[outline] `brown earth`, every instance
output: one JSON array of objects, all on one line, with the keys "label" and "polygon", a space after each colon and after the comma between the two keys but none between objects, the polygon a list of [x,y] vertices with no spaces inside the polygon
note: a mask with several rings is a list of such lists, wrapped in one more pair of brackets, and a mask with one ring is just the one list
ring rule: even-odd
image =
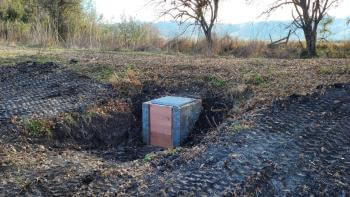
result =
[{"label": "brown earth", "polygon": [[[111,124],[115,119],[109,115],[115,113],[116,117],[125,118],[124,113],[130,114],[130,123],[124,125],[124,130],[129,130],[129,138],[125,143],[115,147],[110,147],[111,142],[101,143],[93,132],[96,128],[89,130],[92,135],[85,140],[97,140],[94,146],[87,147],[75,144],[76,140],[69,141],[73,146],[63,146],[63,141],[43,141],[41,137],[33,136],[23,133],[23,126],[14,124],[0,124],[0,171],[3,175],[0,181],[0,195],[15,196],[19,194],[40,196],[105,194],[106,195],[140,195],[161,192],[181,195],[178,190],[167,187],[173,183],[177,186],[182,185],[174,179],[172,174],[181,173],[189,181],[186,169],[197,168],[203,164],[205,169],[211,170],[212,163],[216,171],[220,172],[220,159],[227,157],[214,152],[220,152],[234,154],[233,146],[252,146],[245,139],[241,139],[245,132],[252,132],[251,137],[260,142],[269,139],[271,125],[266,125],[251,117],[257,116],[265,110],[269,111],[277,100],[284,100],[292,95],[297,98],[318,92],[320,100],[330,84],[350,83],[350,59],[277,60],[273,59],[238,59],[227,57],[208,58],[196,56],[140,53],[48,50],[39,54],[27,49],[24,57],[18,54],[19,49],[3,50],[9,57],[2,56],[3,65],[10,65],[26,60],[58,62],[61,67],[79,75],[88,76],[100,82],[110,84],[113,97],[109,101],[91,106],[85,110],[85,115],[91,115],[90,125],[97,125],[101,131],[120,126]],[[203,98],[204,111],[189,141],[184,147],[171,150],[164,150],[140,145],[137,140],[140,127],[141,103],[165,95],[179,95]],[[73,112],[50,119],[57,127],[56,133],[64,134],[56,139],[73,139],[65,135],[78,130],[86,123],[82,112]],[[258,174],[251,174],[242,182],[260,184],[254,187],[266,192],[264,184],[270,180],[280,189],[278,180],[272,177],[283,174],[283,170],[276,171],[275,164],[267,162],[263,171],[251,171]],[[346,185],[329,187],[333,189],[341,188],[345,192],[349,184],[346,179],[333,179]],[[301,110],[306,116],[312,112],[301,103],[297,103],[295,108]],[[249,190],[237,190],[238,194],[249,195],[255,193],[254,188],[245,188]],[[259,135],[255,136],[256,130],[245,131],[260,125],[263,129]],[[241,153],[248,158],[248,154],[257,150],[252,147]],[[64,127],[70,122],[72,116],[77,126]],[[280,112],[266,113],[271,118],[278,117]],[[339,123],[344,124],[345,115],[339,114]],[[280,128],[278,132],[288,131],[287,126]],[[232,133],[239,132],[238,136],[226,135],[227,132]],[[111,136],[99,133],[105,140]],[[304,146],[297,144],[296,148],[304,150]],[[278,194],[286,194],[281,190],[276,190]],[[307,135],[309,130],[300,130]],[[305,194],[311,194],[310,190],[306,190]],[[107,121],[106,124],[98,124],[102,121]],[[235,141],[231,146],[229,140]],[[342,171],[334,171],[341,175]],[[294,122],[298,125],[299,118]],[[15,117],[12,123],[17,123]],[[158,183],[158,187],[151,186]],[[315,105],[310,101],[310,106]],[[347,141],[343,147],[347,147]],[[212,158],[209,154],[214,154]]]}]

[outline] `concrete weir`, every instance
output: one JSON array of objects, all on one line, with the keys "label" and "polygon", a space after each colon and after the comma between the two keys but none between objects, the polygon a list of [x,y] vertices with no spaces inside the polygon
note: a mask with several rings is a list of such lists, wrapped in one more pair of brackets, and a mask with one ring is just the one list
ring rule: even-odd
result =
[{"label": "concrete weir", "polygon": [[142,110],[142,122],[143,130],[142,134],[144,143],[162,147],[169,148],[179,146],[183,143],[188,136],[190,131],[191,131],[199,117],[200,113],[202,109],[202,103],[200,99],[196,99],[180,97],[167,96],[157,99],[143,103]]}]

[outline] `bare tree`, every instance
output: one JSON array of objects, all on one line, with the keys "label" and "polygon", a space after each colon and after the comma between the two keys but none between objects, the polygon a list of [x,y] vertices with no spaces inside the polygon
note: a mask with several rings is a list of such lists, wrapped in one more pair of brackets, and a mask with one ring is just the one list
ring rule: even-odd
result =
[{"label": "bare tree", "polygon": [[158,6],[160,6],[162,9],[161,15],[169,15],[176,21],[181,25],[182,24],[187,23],[200,26],[206,38],[209,53],[211,54],[213,45],[212,32],[214,26],[218,16],[219,2],[221,0],[150,0],[153,2]]},{"label": "bare tree", "polygon": [[307,47],[308,56],[312,57],[317,55],[316,47],[317,41],[317,33],[318,27],[320,23],[324,18],[329,10],[334,7],[338,5],[341,0],[276,0],[268,10],[263,14],[270,14],[274,11],[285,6],[291,5],[294,8],[292,13],[293,19],[293,24],[298,28],[302,29],[304,33],[305,38]]}]

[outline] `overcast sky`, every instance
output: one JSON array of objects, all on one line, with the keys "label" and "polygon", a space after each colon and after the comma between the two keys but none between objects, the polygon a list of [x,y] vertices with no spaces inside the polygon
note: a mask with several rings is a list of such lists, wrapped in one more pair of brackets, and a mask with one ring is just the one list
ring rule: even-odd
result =
[{"label": "overcast sky", "polygon": [[[104,20],[107,22],[118,22],[122,15],[127,16],[131,16],[141,21],[154,22],[160,21],[169,20],[169,18],[159,18],[159,12],[150,5],[146,5],[149,0],[95,0],[96,4],[97,12],[103,15]],[[263,21],[267,20],[266,17],[258,17],[267,7],[267,3],[270,2],[270,3],[274,0],[263,0],[264,4],[261,0],[256,0],[256,3],[247,5],[244,0],[226,0],[221,3],[219,12],[219,16],[218,21],[221,23],[230,23],[234,24],[239,23],[259,21]],[[332,10],[330,14],[337,17],[342,18],[346,17],[350,15],[350,0],[343,0],[343,3],[339,7]],[[268,18],[268,20],[291,20],[291,12],[289,8],[286,8],[277,12]]]}]

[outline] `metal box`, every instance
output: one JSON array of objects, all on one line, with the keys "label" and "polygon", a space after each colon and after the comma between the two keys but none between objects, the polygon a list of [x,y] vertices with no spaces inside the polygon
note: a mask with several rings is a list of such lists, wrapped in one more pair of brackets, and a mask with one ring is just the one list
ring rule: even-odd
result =
[{"label": "metal box", "polygon": [[180,97],[167,96],[147,102],[143,103],[142,110],[142,131],[143,139],[144,143],[166,148],[169,148],[179,146],[187,138],[189,133],[193,128],[195,124],[199,117],[202,108],[202,104],[200,99],[196,99]]}]

